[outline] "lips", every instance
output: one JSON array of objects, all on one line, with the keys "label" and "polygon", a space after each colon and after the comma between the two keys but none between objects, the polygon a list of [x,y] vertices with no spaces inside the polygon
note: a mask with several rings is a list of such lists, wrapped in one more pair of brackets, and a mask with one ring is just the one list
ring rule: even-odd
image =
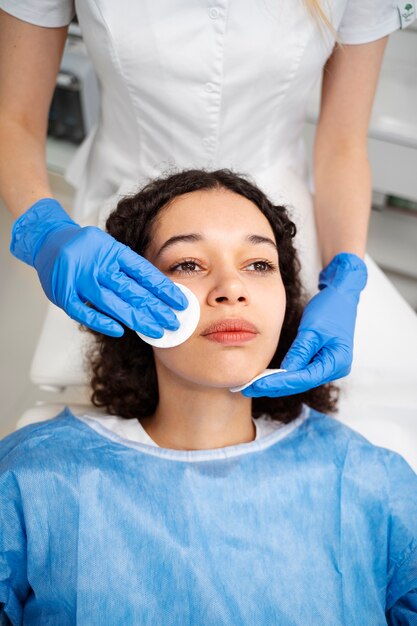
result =
[{"label": "lips", "polygon": [[234,318],[232,319],[227,319],[219,320],[206,328],[201,334],[205,339],[227,347],[244,345],[254,340],[259,332],[256,326],[246,320],[239,318]]},{"label": "lips", "polygon": [[212,324],[204,330],[201,334],[202,336],[215,335],[213,334],[238,333],[245,334],[249,333],[254,335],[259,333],[259,332],[255,325],[243,319],[236,318],[234,319],[228,319],[220,320]]}]

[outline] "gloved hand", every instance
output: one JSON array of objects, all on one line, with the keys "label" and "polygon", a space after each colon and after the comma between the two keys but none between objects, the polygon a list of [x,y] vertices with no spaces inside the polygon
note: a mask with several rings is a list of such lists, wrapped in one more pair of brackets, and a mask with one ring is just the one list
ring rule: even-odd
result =
[{"label": "gloved hand", "polygon": [[[121,336],[124,331],[118,320],[134,330],[152,337],[162,337],[164,328],[174,330],[180,327],[177,318],[168,305],[183,311],[188,305],[188,301],[179,289],[170,280],[148,261],[100,229],[92,226],[81,227],[70,218],[57,200],[46,198],[37,202],[15,221],[13,228],[10,250],[16,257],[34,267],[37,271],[43,288],[48,298],[75,320],[101,333],[112,336]],[[87,301],[93,305],[94,309],[86,304]]]},{"label": "gloved hand", "polygon": [[319,291],[309,302],[304,310],[297,335],[281,365],[286,372],[273,374],[257,381],[241,392],[248,397],[259,397],[263,396],[276,397],[301,393],[325,383],[345,376],[350,372],[352,360],[354,329],[360,293],[367,283],[367,271],[365,263],[355,254],[340,253],[320,272],[319,283]]}]

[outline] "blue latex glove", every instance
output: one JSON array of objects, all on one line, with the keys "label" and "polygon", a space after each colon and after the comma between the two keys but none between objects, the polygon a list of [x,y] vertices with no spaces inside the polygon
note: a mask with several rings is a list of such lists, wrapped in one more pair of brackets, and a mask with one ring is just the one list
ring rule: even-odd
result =
[{"label": "blue latex glove", "polygon": [[360,294],[367,282],[367,271],[365,263],[356,255],[347,253],[340,253],[320,272],[319,283],[319,291],[309,302],[304,310],[297,335],[280,367],[288,372],[273,374],[257,381],[241,392],[248,397],[259,397],[263,396],[276,397],[301,393],[325,383],[345,376],[350,372],[352,360],[354,331],[357,311]]},{"label": "blue latex glove", "polygon": [[[81,227],[72,220],[57,200],[46,198],[37,202],[15,221],[13,228],[10,250],[16,257],[32,266],[37,270],[41,284],[48,298],[75,320],[101,333],[112,336],[122,336],[124,331],[118,321],[135,330],[152,337],[162,337],[164,328],[174,330],[180,327],[177,318],[169,306],[182,310],[188,306],[188,301],[178,288],[152,264],[99,228],[91,226]],[[96,308],[88,306],[87,301]]]}]

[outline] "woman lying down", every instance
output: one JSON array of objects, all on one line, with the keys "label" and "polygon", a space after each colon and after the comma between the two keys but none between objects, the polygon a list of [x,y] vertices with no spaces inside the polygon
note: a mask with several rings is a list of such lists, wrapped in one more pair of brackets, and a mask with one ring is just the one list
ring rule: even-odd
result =
[{"label": "woman lying down", "polygon": [[294,397],[252,399],[229,389],[244,384],[268,367],[277,369],[296,333],[302,310],[302,296],[293,238],[295,229],[283,206],[274,206],[252,182],[227,170],[207,172],[192,169],[150,183],[134,196],[122,198],[106,225],[111,235],[151,261],[163,274],[194,292],[202,309],[197,328],[187,341],[173,348],[152,347],[127,327],[121,339],[96,334],[94,349],[90,357],[93,405],[102,409],[77,417],[67,409],[52,420],[28,426],[6,437],[0,445],[0,624],[217,626],[256,625],[372,626],[417,624],[417,477],[400,455],[369,443],[365,438],[328,415],[336,410],[336,389],[328,385]]}]

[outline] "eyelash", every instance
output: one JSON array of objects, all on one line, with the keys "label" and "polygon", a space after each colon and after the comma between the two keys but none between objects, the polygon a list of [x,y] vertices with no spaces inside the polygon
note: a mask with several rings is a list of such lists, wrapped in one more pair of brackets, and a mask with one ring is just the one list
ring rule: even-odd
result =
[{"label": "eyelash", "polygon": [[255,270],[256,272],[261,273],[265,273],[277,270],[277,266],[271,262],[269,261],[263,260],[259,260],[261,261],[255,261],[250,264],[251,265],[259,264],[263,264],[266,266],[266,270]]},{"label": "eyelash", "polygon": [[175,271],[180,272],[184,274],[188,274],[195,273],[194,271],[188,270],[181,270],[177,269],[179,268],[183,265],[189,264],[193,264],[198,265],[198,264],[197,260],[193,259],[189,258],[191,259],[186,259],[181,262],[174,265],[170,267],[170,271],[175,272]]},{"label": "eyelash", "polygon": [[[191,274],[196,272],[192,270],[182,270],[178,269],[183,265],[190,264],[198,265],[198,261],[190,258],[191,259],[186,259],[181,262],[174,265],[169,268],[169,271],[174,272],[178,272],[184,274]],[[275,271],[277,270],[277,266],[273,263],[269,261],[263,260],[259,260],[251,263],[249,265],[263,264],[267,268],[262,270],[254,270],[255,272],[260,274]]]}]

